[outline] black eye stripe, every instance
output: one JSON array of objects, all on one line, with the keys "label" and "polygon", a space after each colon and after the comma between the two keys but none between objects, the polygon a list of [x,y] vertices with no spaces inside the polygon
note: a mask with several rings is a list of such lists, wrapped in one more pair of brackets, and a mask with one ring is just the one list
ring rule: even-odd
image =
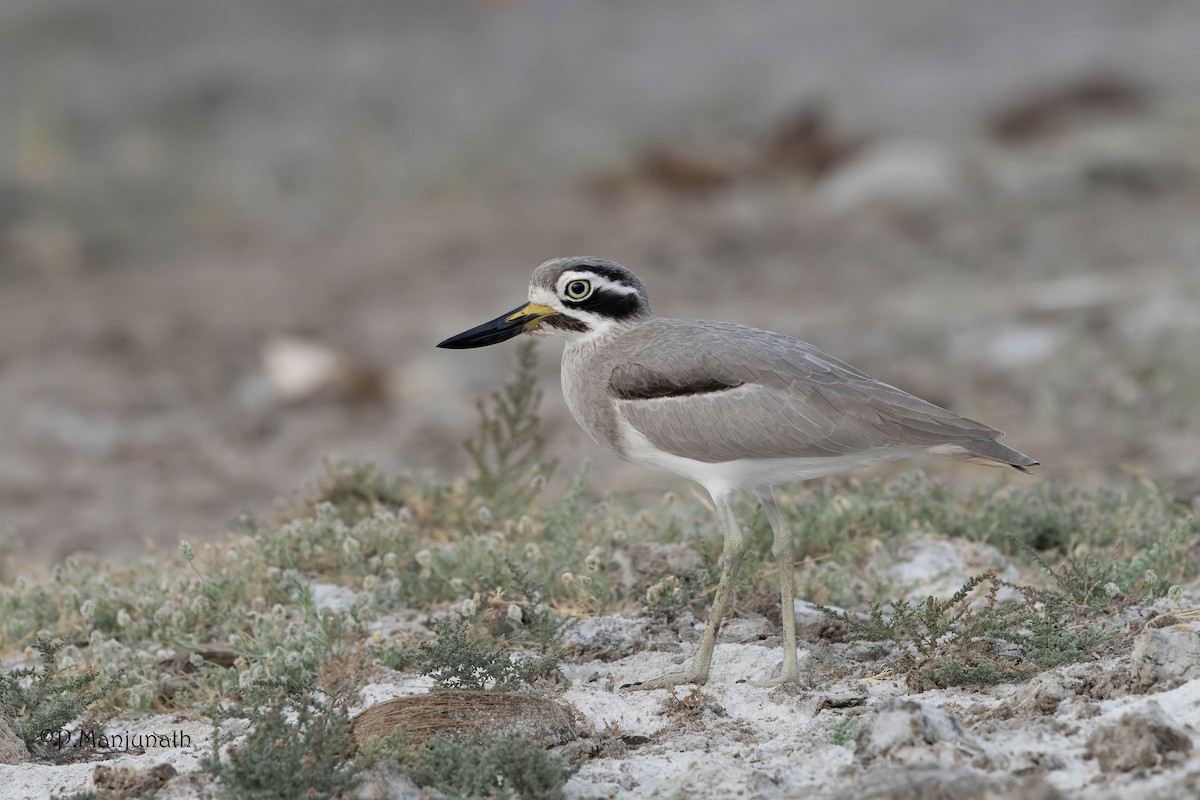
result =
[{"label": "black eye stripe", "polygon": [[596,314],[603,317],[615,319],[623,319],[644,313],[645,309],[641,297],[637,294],[619,292],[607,290],[603,287],[597,287],[589,297],[577,304],[579,308]]}]

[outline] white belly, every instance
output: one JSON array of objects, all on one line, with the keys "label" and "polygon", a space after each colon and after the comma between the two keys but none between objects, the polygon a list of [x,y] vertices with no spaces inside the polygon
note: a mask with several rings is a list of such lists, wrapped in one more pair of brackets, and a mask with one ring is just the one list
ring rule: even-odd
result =
[{"label": "white belly", "polygon": [[879,448],[841,456],[762,459],[741,459],[732,461],[709,463],[671,454],[654,447],[645,436],[622,421],[621,430],[624,446],[623,456],[633,463],[652,469],[669,472],[700,483],[715,497],[737,491],[761,491],[782,483],[796,482],[846,471],[880,461],[908,458],[925,454],[923,447],[899,448]]}]

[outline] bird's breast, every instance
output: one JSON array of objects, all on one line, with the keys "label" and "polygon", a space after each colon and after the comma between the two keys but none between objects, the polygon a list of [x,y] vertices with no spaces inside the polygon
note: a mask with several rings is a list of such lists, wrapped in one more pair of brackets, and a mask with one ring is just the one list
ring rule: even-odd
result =
[{"label": "bird's breast", "polygon": [[613,366],[605,356],[603,350],[592,343],[587,341],[568,346],[564,351],[561,374],[563,395],[570,412],[589,437],[605,450],[621,457],[625,456],[621,440],[615,408],[608,386]]}]

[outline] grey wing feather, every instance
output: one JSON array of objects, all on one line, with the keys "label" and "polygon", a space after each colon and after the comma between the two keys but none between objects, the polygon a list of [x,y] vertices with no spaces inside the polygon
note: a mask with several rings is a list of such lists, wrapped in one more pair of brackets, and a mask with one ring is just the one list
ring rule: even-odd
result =
[{"label": "grey wing feather", "polygon": [[874,379],[804,342],[782,335],[728,323],[659,319],[639,328],[639,346],[613,369],[608,386],[622,416],[655,446],[676,455],[710,463],[742,459],[840,456],[878,448],[958,445],[974,456],[1019,466],[1037,462],[994,441],[1001,433]]}]

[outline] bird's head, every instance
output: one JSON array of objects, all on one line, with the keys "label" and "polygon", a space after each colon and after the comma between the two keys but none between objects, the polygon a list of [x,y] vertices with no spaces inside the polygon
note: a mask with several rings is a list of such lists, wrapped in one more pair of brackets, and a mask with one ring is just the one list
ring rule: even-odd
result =
[{"label": "bird's head", "polygon": [[545,262],[534,271],[529,286],[528,302],[490,321],[440,342],[438,348],[465,349],[497,344],[521,333],[558,335],[576,339],[597,337],[615,328],[634,323],[651,315],[645,286],[632,271],[615,262],[595,257],[567,257]]}]

